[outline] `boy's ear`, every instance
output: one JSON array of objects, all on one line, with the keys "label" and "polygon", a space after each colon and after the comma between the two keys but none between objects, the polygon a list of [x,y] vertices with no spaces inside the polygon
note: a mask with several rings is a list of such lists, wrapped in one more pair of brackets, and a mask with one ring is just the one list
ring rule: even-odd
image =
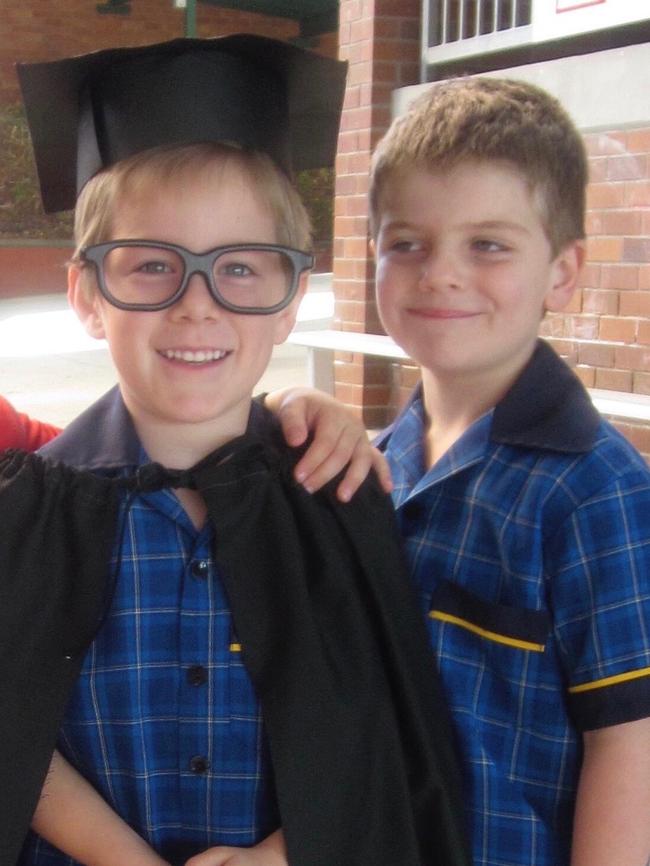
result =
[{"label": "boy's ear", "polygon": [[295,296],[287,307],[275,316],[275,323],[274,344],[277,345],[284,343],[295,325],[299,306],[304,296],[307,289],[310,271],[306,271],[301,274],[297,291]]},{"label": "boy's ear", "polygon": [[551,264],[551,275],[548,289],[544,299],[544,311],[559,312],[567,306],[577,286],[580,273],[585,260],[585,242],[581,240],[574,240],[561,250]]},{"label": "boy's ear", "polygon": [[105,339],[103,319],[99,312],[96,294],[90,295],[88,288],[84,284],[83,269],[76,265],[69,265],[68,270],[68,287],[67,296],[70,305],[75,312],[88,334],[92,337],[98,339]]}]

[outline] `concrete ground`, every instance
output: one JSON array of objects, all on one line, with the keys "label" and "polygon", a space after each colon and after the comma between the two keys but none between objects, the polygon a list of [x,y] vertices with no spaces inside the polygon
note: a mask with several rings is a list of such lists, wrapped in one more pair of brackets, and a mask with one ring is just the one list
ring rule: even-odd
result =
[{"label": "concrete ground", "polygon": [[[67,305],[66,296],[57,294],[5,299],[0,299],[0,394],[10,400],[16,408],[42,420],[63,426],[112,386],[115,378],[106,344],[89,338]],[[259,384],[258,390],[269,390],[290,385],[307,384],[307,350],[302,347],[285,344],[276,348],[272,361]],[[330,275],[315,275],[310,282],[310,288],[301,305],[296,329],[310,329],[330,326],[333,311],[333,299],[330,287]]]}]

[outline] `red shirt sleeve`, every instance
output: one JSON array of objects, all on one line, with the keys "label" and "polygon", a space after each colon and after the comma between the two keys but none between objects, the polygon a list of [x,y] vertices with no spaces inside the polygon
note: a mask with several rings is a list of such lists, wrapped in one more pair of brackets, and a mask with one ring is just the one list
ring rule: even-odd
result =
[{"label": "red shirt sleeve", "polygon": [[16,448],[29,451],[36,450],[47,442],[60,432],[58,427],[30,419],[27,415],[17,412],[11,404],[5,399],[0,396],[0,451],[9,448]]}]

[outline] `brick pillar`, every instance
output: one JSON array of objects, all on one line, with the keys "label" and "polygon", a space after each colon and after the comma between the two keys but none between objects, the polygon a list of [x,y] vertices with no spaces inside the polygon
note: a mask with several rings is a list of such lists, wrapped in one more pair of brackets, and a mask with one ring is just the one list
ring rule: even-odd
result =
[{"label": "brick pillar", "polygon": [[[339,57],[349,62],[348,80],[339,141],[336,171],[333,275],[335,299],[335,328],[365,333],[382,333],[374,302],[374,268],[368,247],[368,174],[372,149],[389,125],[391,112],[391,94],[394,89],[419,82],[419,52],[420,0],[340,0]],[[380,427],[386,422],[388,406],[392,400],[391,365],[385,361],[351,353],[337,353],[335,357],[335,395],[343,402],[359,411],[368,427]]]},{"label": "brick pillar", "polygon": [[[650,127],[588,132],[585,137],[589,160],[590,183],[587,190],[587,264],[582,275],[580,287],[566,311],[545,317],[541,333],[570,364],[587,387],[650,395]],[[613,418],[616,427],[650,460],[650,423],[643,421],[621,421]]]}]

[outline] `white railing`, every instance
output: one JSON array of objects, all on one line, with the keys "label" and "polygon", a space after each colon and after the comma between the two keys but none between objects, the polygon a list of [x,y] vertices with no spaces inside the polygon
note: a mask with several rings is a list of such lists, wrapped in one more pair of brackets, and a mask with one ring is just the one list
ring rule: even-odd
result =
[{"label": "white railing", "polygon": [[440,63],[472,55],[479,55],[510,48],[529,43],[532,38],[532,8],[534,0],[423,0],[423,59],[425,64]]},{"label": "white railing", "polygon": [[650,19],[650,2],[646,0],[619,0],[608,2],[601,0],[422,0],[422,59],[424,67],[532,44],[536,44],[603,31],[607,32],[622,25],[646,22]]}]

